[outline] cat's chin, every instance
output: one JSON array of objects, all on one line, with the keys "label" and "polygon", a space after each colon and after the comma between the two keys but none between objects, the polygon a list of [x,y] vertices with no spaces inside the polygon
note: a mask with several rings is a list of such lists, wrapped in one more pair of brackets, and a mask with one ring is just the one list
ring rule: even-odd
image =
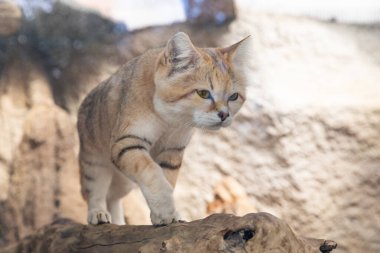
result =
[{"label": "cat's chin", "polygon": [[211,126],[207,126],[206,129],[211,130],[219,130],[222,126],[222,124],[218,124]]},{"label": "cat's chin", "polygon": [[198,126],[198,128],[201,128],[209,130],[218,130],[223,127],[226,127],[230,125],[230,123],[226,122],[219,122],[221,123],[217,123],[213,125],[202,126]]}]

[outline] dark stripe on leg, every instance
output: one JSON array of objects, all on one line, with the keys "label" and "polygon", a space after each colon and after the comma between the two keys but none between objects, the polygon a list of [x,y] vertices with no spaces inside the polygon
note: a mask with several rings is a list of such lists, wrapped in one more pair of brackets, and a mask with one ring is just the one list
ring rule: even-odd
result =
[{"label": "dark stripe on leg", "polygon": [[115,143],[120,141],[124,139],[130,138],[137,139],[143,141],[148,144],[151,145],[153,145],[151,144],[153,143],[148,140],[142,137],[141,137],[134,135],[125,135],[117,139]]},{"label": "dark stripe on leg", "polygon": [[164,169],[175,170],[179,169],[181,166],[181,164],[177,165],[173,165],[169,163],[164,162],[160,162],[162,163],[159,163],[160,167]]},{"label": "dark stripe on leg", "polygon": [[135,145],[133,146],[129,146],[122,149],[120,151],[117,157],[117,163],[120,159],[127,151],[135,149],[139,149],[148,150],[143,146],[139,145]]},{"label": "dark stripe on leg", "polygon": [[83,175],[86,180],[89,181],[94,181],[95,180],[94,177],[91,176],[85,173],[83,174],[85,175]]}]

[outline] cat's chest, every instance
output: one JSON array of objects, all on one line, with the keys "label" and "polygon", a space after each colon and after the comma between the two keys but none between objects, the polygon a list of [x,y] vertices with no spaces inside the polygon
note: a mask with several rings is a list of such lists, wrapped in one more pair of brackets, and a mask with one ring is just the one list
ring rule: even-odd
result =
[{"label": "cat's chest", "polygon": [[162,150],[170,148],[181,148],[186,146],[190,140],[191,136],[193,132],[193,128],[181,125],[178,126],[174,125],[170,125],[161,120],[160,118],[155,115],[146,115],[143,119],[134,122],[133,126],[128,129],[130,133],[141,137],[147,140],[151,143],[150,153],[153,154],[158,153]]},{"label": "cat's chest", "polygon": [[192,129],[194,128],[186,127],[167,127],[162,133],[160,137],[158,138],[156,142],[154,142],[151,150],[151,154],[154,155],[161,152],[162,150],[176,148],[185,148],[189,142],[194,130]]}]

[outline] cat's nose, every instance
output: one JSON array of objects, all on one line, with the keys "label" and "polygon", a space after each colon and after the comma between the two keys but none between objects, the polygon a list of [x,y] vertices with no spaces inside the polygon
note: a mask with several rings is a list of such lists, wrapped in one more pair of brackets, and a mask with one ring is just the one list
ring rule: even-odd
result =
[{"label": "cat's nose", "polygon": [[222,120],[220,121],[225,121],[226,118],[229,117],[230,113],[229,115],[229,112],[219,111],[217,115],[218,115],[218,117]]}]

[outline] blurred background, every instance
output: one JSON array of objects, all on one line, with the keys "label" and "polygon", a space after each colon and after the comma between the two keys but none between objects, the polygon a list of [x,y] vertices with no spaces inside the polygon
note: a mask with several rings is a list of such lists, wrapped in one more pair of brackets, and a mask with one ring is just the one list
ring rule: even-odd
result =
[{"label": "blurred background", "polygon": [[[150,48],[163,46],[171,35],[179,31],[188,32],[194,44],[200,47],[210,47],[230,45],[248,35],[252,35],[251,61],[244,67],[250,81],[247,101],[231,127],[217,132],[197,132],[187,150],[175,193],[177,207],[185,220],[199,219],[216,212],[225,212],[243,215],[249,212],[269,212],[288,222],[298,234],[335,240],[339,245],[337,253],[380,252],[380,2],[375,0],[328,1],[276,0],[167,0],[110,0],[106,1],[72,0],[61,1],[45,0],[0,1],[0,247],[16,241],[60,217],[66,217],[84,223],[86,219],[86,206],[80,194],[78,165],[77,161],[78,141],[75,125],[78,106],[88,91],[111,74],[122,64]],[[125,198],[126,218],[130,224],[149,224],[149,211],[140,193],[138,189]]]}]

